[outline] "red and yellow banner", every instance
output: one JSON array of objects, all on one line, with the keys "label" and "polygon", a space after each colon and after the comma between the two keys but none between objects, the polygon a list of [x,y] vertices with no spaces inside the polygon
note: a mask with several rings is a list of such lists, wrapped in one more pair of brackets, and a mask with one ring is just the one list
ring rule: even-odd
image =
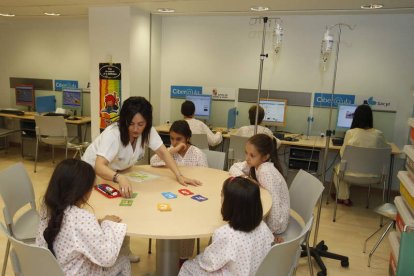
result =
[{"label": "red and yellow banner", "polygon": [[120,110],[121,96],[121,63],[99,63],[100,83],[100,128],[103,129],[118,120]]}]

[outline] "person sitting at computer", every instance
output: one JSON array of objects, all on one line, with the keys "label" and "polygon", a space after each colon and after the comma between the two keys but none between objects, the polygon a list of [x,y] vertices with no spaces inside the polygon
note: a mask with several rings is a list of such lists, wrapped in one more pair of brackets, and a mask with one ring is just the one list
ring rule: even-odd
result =
[{"label": "person sitting at computer", "polygon": [[[250,125],[246,126],[240,127],[235,134],[236,135],[246,137],[250,137],[254,135],[255,122],[256,110],[256,105],[252,105],[249,109],[248,114],[249,112],[249,117]],[[270,129],[266,127],[260,125],[264,118],[265,113],[263,108],[259,105],[258,119],[257,134],[262,134],[260,133],[266,134],[273,138],[273,136],[276,140],[277,144],[277,148],[279,148],[281,144],[281,141],[275,137]]]},{"label": "person sitting at computer", "polygon": [[[343,145],[340,150],[340,156],[342,157],[346,146],[349,145],[370,148],[387,148],[389,145],[381,131],[373,128],[373,116],[372,111],[369,105],[364,104],[357,107],[355,111],[350,129],[346,132]],[[350,184],[345,181],[341,181],[338,190],[338,184],[336,178],[334,178],[335,187],[338,193],[338,203],[348,206],[352,206],[352,202],[350,199],[350,189],[349,191]],[[339,170],[339,164],[334,168],[338,172]],[[354,176],[362,176],[359,174],[351,174]],[[330,195],[335,199],[335,194]]]},{"label": "person sitting at computer", "polygon": [[181,108],[181,112],[184,117],[184,118],[188,123],[190,127],[192,134],[206,134],[209,146],[215,146],[221,143],[222,139],[222,134],[219,130],[215,133],[212,132],[206,124],[201,121],[194,118],[195,110],[195,106],[193,102],[187,100],[182,104]]}]

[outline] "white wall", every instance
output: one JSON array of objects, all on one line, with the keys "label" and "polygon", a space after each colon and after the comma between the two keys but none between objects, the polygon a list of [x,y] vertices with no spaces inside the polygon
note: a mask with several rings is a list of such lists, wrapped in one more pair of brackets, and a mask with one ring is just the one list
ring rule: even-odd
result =
[{"label": "white wall", "polygon": [[[413,52],[414,38],[414,15],[408,14],[401,15],[336,15],[282,16],[285,32],[282,51],[276,59],[273,55],[264,62],[262,89],[310,92],[330,92],[333,78],[333,57],[326,73],[319,69],[319,56],[321,41],[326,26],[341,22],[356,26],[354,31],[343,29],[341,47],[337,74],[336,93],[347,93],[361,95],[370,95],[392,99],[398,103],[398,111],[396,115],[393,136],[389,138],[400,146],[406,143],[408,134],[407,119],[411,115],[413,103],[412,90],[413,92],[414,58]],[[249,25],[250,17],[244,16],[167,16],[163,18],[161,77],[162,105],[161,121],[178,119],[180,115],[176,106],[178,101],[169,99],[171,85],[193,85],[242,88],[257,88],[259,71],[259,56],[261,48],[262,25]],[[266,52],[271,54],[271,35],[267,36]],[[318,114],[316,109],[315,118],[326,119],[325,110]]]}]

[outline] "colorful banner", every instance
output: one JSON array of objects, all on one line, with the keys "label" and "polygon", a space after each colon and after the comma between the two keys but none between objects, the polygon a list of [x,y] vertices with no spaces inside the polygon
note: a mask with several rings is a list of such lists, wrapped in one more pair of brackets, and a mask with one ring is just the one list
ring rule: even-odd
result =
[{"label": "colorful banner", "polygon": [[[331,105],[332,98],[332,94],[330,93],[314,93],[314,99],[313,106],[316,107],[330,107]],[[345,94],[334,94],[333,97],[333,102],[332,107],[337,108],[338,105],[350,105],[355,103],[355,95]]]},{"label": "colorful banner", "polygon": [[202,87],[200,86],[171,86],[170,91],[171,94],[170,95],[171,98],[185,98],[187,94],[188,95],[202,95]]},{"label": "colorful banner", "polygon": [[99,66],[100,92],[100,128],[103,129],[118,120],[120,110],[121,96],[121,63],[100,63]]},{"label": "colorful banner", "polygon": [[203,94],[208,95],[212,95],[212,99],[214,100],[218,100],[231,101],[235,100],[236,94],[236,89],[234,88],[228,88],[210,87],[206,87],[204,88],[203,89]]}]

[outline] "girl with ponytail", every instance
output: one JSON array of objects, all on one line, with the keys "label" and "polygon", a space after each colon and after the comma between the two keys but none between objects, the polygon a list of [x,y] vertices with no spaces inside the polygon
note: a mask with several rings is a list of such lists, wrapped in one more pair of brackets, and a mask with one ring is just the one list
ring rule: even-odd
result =
[{"label": "girl with ponytail", "polygon": [[276,241],[283,241],[276,236],[282,233],[287,229],[289,217],[290,202],[288,188],[282,173],[281,165],[278,159],[277,150],[277,144],[275,139],[265,134],[257,134],[249,138],[245,146],[246,157],[245,161],[233,164],[229,171],[232,176],[239,176],[244,175],[249,176],[256,180],[264,189],[268,190],[272,197],[272,206],[270,211],[265,220],[266,223],[276,237]]},{"label": "girl with ponytail", "polygon": [[41,219],[36,240],[37,245],[48,248],[55,256],[65,275],[116,275],[120,273],[124,275],[130,275],[131,271],[129,260],[126,256],[118,256],[126,233],[126,224],[118,223],[122,220],[116,216],[108,215],[99,221],[93,214],[83,208],[87,204],[95,182],[95,173],[93,167],[84,161],[73,159],[67,159],[58,164],[53,173],[46,191],[41,212]]}]

